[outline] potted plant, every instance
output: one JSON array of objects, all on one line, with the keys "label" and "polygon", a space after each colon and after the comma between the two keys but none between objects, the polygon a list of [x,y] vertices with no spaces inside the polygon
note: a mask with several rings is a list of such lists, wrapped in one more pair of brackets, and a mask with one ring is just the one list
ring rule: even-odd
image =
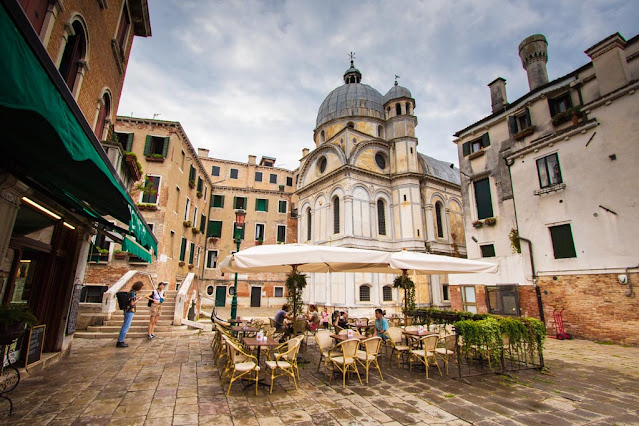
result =
[{"label": "potted plant", "polygon": [[192,226],[192,225],[191,221],[184,221],[183,224],[184,227],[188,227],[187,228]]},{"label": "potted plant", "polygon": [[179,261],[179,266],[184,266],[185,265],[185,261]]},{"label": "potted plant", "polygon": [[195,180],[189,180],[188,184],[190,188],[195,188]]},{"label": "potted plant", "polygon": [[477,220],[473,222],[472,223],[473,227],[477,228],[481,228],[483,226],[483,222],[481,220]]},{"label": "potted plant", "polygon": [[37,318],[23,305],[10,304],[8,305],[0,305],[0,345],[7,345],[11,343],[23,333],[25,328],[25,325],[34,326],[38,324]]},{"label": "potted plant", "polygon": [[256,238],[256,245],[261,245],[263,244],[263,240],[262,238],[258,238],[257,240]]},{"label": "potted plant", "polygon": [[209,241],[214,244],[216,244],[218,241],[218,237],[209,237]]},{"label": "potted plant", "polygon": [[198,198],[202,198],[203,197],[203,193],[200,191],[199,190],[196,194]]},{"label": "potted plant", "polygon": [[146,156],[146,160],[148,161],[157,162],[163,162],[165,158],[162,154],[152,154],[148,156]]},{"label": "potted plant", "polygon": [[190,269],[192,269],[194,266],[194,264],[189,264],[188,267]]},{"label": "potted plant", "polygon": [[193,234],[198,234],[200,233],[200,229],[196,227],[192,227],[192,230]]},{"label": "potted plant", "polygon": [[125,259],[128,254],[128,252],[120,250],[114,250],[114,258],[119,259]]},{"label": "potted plant", "polygon": [[491,217],[484,219],[484,223],[488,226],[494,226],[496,223],[496,218],[494,217]]}]

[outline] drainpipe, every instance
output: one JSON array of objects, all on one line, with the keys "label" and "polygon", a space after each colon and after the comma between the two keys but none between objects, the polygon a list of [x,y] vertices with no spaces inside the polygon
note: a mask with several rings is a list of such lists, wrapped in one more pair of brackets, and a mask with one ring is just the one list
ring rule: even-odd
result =
[{"label": "drainpipe", "polygon": [[625,295],[627,297],[634,297],[634,291],[632,285],[631,278],[630,280],[629,270],[632,269],[639,269],[639,265],[633,267],[629,267],[625,269],[627,279],[628,291]]}]

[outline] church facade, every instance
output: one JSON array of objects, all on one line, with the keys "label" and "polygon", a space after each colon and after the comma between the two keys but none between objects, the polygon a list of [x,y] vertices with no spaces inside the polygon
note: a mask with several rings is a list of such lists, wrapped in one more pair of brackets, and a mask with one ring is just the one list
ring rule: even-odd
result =
[{"label": "church facade", "polygon": [[[319,109],[314,134],[315,150],[305,149],[299,166],[296,193],[298,200],[298,242],[302,243],[394,251],[407,250],[465,257],[466,252],[463,222],[459,172],[449,164],[417,152],[418,140],[415,134],[417,119],[414,113],[416,103],[410,91],[396,83],[383,97],[375,88],[362,83],[362,73],[352,65],[344,74],[344,84],[329,93]],[[348,309],[354,314],[370,315],[371,308],[381,306],[392,312],[399,312],[403,302],[403,292],[391,287],[395,275],[371,273],[336,273],[332,274],[312,274],[304,294],[305,303]],[[447,275],[412,276],[417,285],[416,302],[418,306],[449,307],[450,301]]]}]

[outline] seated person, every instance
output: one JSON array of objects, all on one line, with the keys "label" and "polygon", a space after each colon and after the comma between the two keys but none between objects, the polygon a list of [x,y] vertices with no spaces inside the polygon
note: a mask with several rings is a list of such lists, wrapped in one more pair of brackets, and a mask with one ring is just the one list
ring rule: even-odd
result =
[{"label": "seated person", "polygon": [[277,312],[274,317],[274,320],[277,332],[283,332],[284,334],[283,338],[288,337],[291,333],[291,327],[289,322],[291,318],[288,314],[290,308],[288,304],[283,304],[282,309]]},{"label": "seated person", "polygon": [[376,335],[382,338],[382,339],[386,339],[385,332],[389,329],[389,325],[388,321],[385,317],[384,319],[385,311],[379,308],[375,310],[375,325]]},{"label": "seated person", "polygon": [[311,331],[315,331],[319,327],[320,321],[320,315],[315,305],[310,305],[309,308],[309,312],[307,315],[308,324],[307,329]]},{"label": "seated person", "polygon": [[348,323],[348,313],[341,310],[340,314],[335,323],[335,325],[343,329],[349,328]]}]

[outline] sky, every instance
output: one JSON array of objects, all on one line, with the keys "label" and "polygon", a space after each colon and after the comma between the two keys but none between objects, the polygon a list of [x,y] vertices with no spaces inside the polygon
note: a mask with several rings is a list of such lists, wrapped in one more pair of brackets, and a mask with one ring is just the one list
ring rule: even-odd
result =
[{"label": "sky", "polygon": [[583,51],[618,30],[627,40],[638,34],[639,1],[598,0],[508,1],[488,0],[362,1],[302,0],[280,1],[148,0],[152,31],[151,38],[135,37],[118,111],[122,115],[180,122],[194,147],[210,149],[210,157],[246,162],[249,155],[276,157],[276,166],[292,169],[298,168],[303,148],[314,149],[313,133],[320,104],[332,90],[343,84],[343,73],[350,67],[348,52],[355,52],[355,65],[362,73],[362,83],[370,85],[383,95],[393,86],[395,75],[399,75],[399,84],[410,90],[416,102],[418,152],[458,165],[453,134],[491,113],[488,83],[501,76],[507,80],[507,99],[512,102],[529,91],[526,73],[518,55],[518,44],[527,36],[540,33],[548,38],[548,76],[553,81],[590,61]]}]

